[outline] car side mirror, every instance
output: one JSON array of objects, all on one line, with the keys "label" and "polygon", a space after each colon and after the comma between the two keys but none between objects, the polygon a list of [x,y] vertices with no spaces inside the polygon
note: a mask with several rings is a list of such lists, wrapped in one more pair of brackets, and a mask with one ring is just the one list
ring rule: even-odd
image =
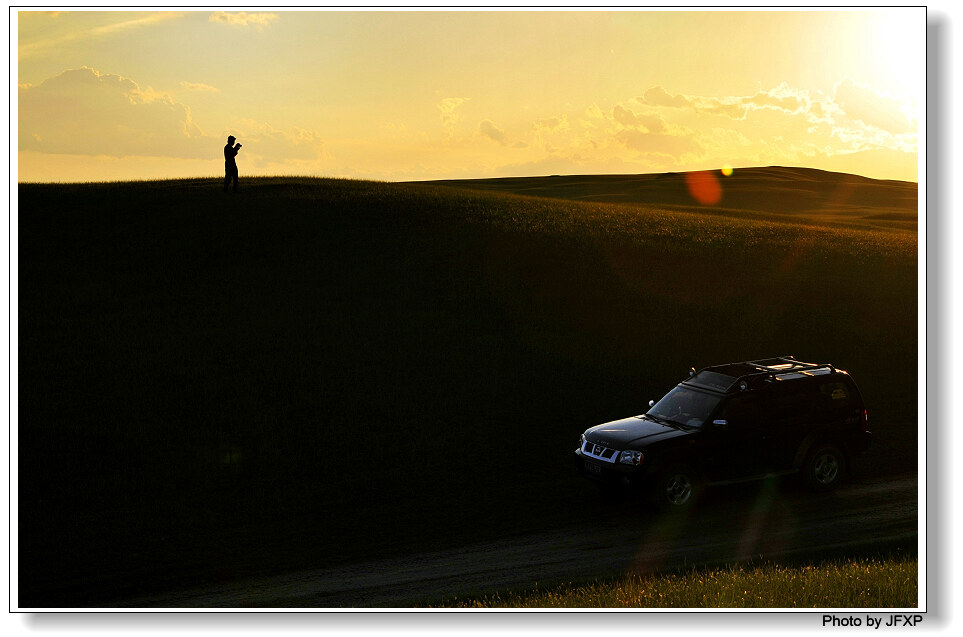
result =
[{"label": "car side mirror", "polygon": [[713,420],[712,424],[714,428],[721,430],[728,430],[728,421],[724,419],[716,419],[718,420]]}]

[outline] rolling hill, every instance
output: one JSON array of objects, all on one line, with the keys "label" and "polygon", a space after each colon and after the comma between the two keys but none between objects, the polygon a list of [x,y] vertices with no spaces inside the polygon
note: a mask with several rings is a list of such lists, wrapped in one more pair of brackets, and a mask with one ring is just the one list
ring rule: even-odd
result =
[{"label": "rolling hill", "polygon": [[854,175],[804,168],[767,167],[738,169],[727,177],[718,171],[632,175],[563,176],[434,181],[425,183],[455,187],[582,201],[653,205],[689,208],[700,205],[692,190],[708,183],[709,191],[718,193],[711,207],[743,211],[858,218],[863,217],[915,221],[918,209],[917,184],[909,182],[876,180]]},{"label": "rolling hill", "polygon": [[106,596],[385,555],[538,529],[596,511],[571,505],[592,490],[573,475],[569,459],[580,432],[589,426],[639,412],[696,366],[788,354],[849,369],[866,396],[875,432],[873,456],[859,467],[864,476],[917,468],[917,240],[913,184],[866,180],[805,169],[741,170],[723,181],[724,195],[714,207],[695,204],[680,188],[685,176],[563,177],[411,184],[278,177],[243,180],[239,194],[221,193],[219,179],[18,186],[18,466],[20,595],[22,606],[94,606]]}]

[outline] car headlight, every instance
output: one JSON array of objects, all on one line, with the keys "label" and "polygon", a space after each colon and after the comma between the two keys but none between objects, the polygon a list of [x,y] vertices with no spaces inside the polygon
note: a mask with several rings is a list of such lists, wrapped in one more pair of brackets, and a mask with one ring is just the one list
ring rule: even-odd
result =
[{"label": "car headlight", "polygon": [[621,452],[619,456],[619,464],[640,465],[644,457],[640,451],[628,450]]}]

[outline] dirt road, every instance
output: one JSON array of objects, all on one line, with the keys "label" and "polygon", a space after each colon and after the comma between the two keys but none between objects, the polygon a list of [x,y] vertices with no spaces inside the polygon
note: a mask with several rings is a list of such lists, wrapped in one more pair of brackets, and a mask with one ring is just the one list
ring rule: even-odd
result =
[{"label": "dirt road", "polygon": [[824,496],[776,485],[733,488],[716,495],[683,520],[643,514],[622,499],[606,500],[596,521],[534,535],[387,560],[243,581],[232,584],[116,602],[116,607],[185,608],[295,607],[306,608],[356,607],[409,607],[507,589],[617,575],[629,571],[643,573],[688,566],[718,564],[739,560],[820,557],[898,547],[915,552],[918,529],[918,496],[916,475],[892,480],[856,483]]}]

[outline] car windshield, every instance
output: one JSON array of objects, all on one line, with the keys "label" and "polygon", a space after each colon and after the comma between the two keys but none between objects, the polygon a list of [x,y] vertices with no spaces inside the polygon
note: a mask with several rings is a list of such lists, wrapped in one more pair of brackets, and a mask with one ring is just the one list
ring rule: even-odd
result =
[{"label": "car windshield", "polygon": [[701,427],[710,416],[722,398],[721,396],[699,391],[687,387],[679,386],[672,390],[645,413],[659,420],[691,427]]}]

